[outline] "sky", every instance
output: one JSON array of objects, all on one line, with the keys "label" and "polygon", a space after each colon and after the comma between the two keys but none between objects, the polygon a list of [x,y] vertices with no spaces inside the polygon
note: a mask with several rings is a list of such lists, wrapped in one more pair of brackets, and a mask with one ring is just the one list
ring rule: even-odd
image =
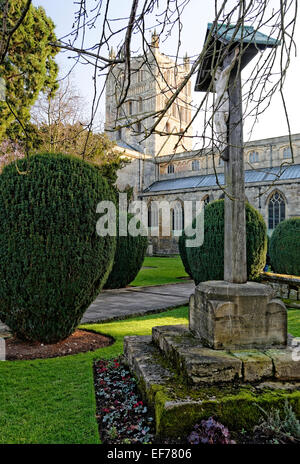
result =
[{"label": "sky", "polygon": [[[191,0],[190,4],[183,12],[183,27],[181,39],[182,44],[180,53],[181,57],[186,53],[190,56],[195,56],[202,50],[208,22],[212,22],[214,18],[214,0]],[[275,137],[289,134],[284,114],[281,96],[278,91],[274,96],[271,103],[260,117],[251,133],[252,122],[246,120],[244,126],[244,141]],[[300,57],[293,52],[284,87],[284,95],[292,133],[300,133],[300,88],[299,84],[300,74]],[[71,31],[78,5],[72,0],[33,0],[34,6],[42,6],[53,20],[56,27],[55,31],[58,38],[62,37]],[[84,98],[87,114],[89,113],[93,96],[93,66],[77,64],[71,74],[71,81],[77,90]],[[111,0],[112,7],[111,16],[117,19],[129,16],[132,0]],[[66,75],[75,62],[70,58],[72,54],[67,51],[58,53],[56,60],[60,68],[60,76]],[[161,51],[166,54],[174,55],[176,51],[177,38],[175,29],[170,38],[160,45]],[[88,43],[92,44],[97,42],[99,30],[92,29],[87,31]],[[103,122],[105,111],[105,100],[103,96],[100,101],[98,118]],[[296,45],[300,48],[300,11],[297,20],[295,40]],[[201,118],[193,124],[194,133],[201,134],[202,125]],[[195,103],[199,102],[202,95],[198,92],[193,94]],[[270,0],[270,8],[278,6],[279,0]],[[155,19],[152,15],[147,25],[155,27]],[[247,78],[249,64],[242,74],[242,80]],[[89,5],[95,6],[98,0],[89,0]],[[110,45],[117,47],[118,43],[115,38]],[[165,4],[167,0],[162,0],[159,5]],[[232,3],[237,0],[227,0]]]}]

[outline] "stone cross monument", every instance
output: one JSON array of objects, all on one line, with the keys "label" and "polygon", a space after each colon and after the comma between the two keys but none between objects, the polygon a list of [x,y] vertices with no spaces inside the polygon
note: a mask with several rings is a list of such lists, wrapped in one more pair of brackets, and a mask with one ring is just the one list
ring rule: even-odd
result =
[{"label": "stone cross monument", "polygon": [[[152,327],[152,336],[130,336],[124,338],[124,354],[128,364],[139,380],[138,384],[149,403],[155,411],[156,423],[156,434],[162,436],[182,436],[202,419],[213,415],[223,422],[222,415],[227,426],[238,427],[253,427],[257,422],[255,418],[258,402],[268,408],[272,405],[278,407],[279,397],[283,403],[292,394],[294,404],[300,404],[300,391],[289,393],[289,389],[300,389],[300,361],[295,362],[293,348],[298,342],[294,339],[287,344],[287,311],[281,300],[273,299],[273,288],[247,280],[245,210],[241,90],[240,70],[256,54],[257,48],[276,45],[270,38],[244,27],[245,39],[233,27],[227,26],[228,30],[220,30],[221,40],[217,44],[221,53],[227,37],[229,42],[233,32],[236,41],[225,58],[219,73],[223,78],[229,70],[228,85],[223,88],[229,103],[227,119],[228,127],[227,133],[228,159],[225,163],[225,253],[224,280],[203,282],[198,285],[190,300],[189,329],[184,325],[171,325]],[[214,40],[207,59],[198,75],[196,90],[212,89],[210,72],[214,67],[210,60],[216,45]],[[234,59],[237,47],[240,53],[247,39],[251,45],[240,55],[238,66]],[[225,109],[227,104],[220,100],[220,108]],[[224,114],[217,115],[222,119],[220,128],[224,122]],[[217,83],[222,87],[225,81]],[[219,387],[211,390],[211,385]]]},{"label": "stone cross monument", "polygon": [[[227,155],[225,159],[225,202],[224,235],[224,281],[203,282],[198,285],[190,303],[190,329],[205,345],[215,349],[242,348],[257,348],[286,345],[287,337],[287,318],[285,306],[280,300],[273,300],[272,290],[267,286],[247,281],[246,236],[244,167],[243,146],[243,123],[241,85],[241,71],[260,49],[279,45],[275,40],[256,31],[251,27],[244,26],[238,30],[235,25],[218,25],[208,24],[208,32],[213,28],[212,43],[208,45],[207,56],[198,74],[195,90],[206,91],[211,88],[224,94],[217,96],[216,120],[220,119],[219,108],[225,107],[229,112],[228,116],[224,110],[227,127]],[[224,57],[217,75],[221,81],[211,87],[211,69],[214,69],[214,60]],[[212,53],[216,48],[218,53]]]}]

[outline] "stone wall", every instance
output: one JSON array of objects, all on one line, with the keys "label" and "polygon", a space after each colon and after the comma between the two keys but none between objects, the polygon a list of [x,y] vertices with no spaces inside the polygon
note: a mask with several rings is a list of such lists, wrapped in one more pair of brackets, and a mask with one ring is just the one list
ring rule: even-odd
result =
[{"label": "stone wall", "polygon": [[[295,216],[300,216],[300,179],[297,181],[277,181],[275,185],[271,185],[267,183],[263,184],[247,184],[245,189],[246,197],[250,204],[256,208],[262,215],[268,228],[268,200],[274,191],[280,191],[286,200],[286,219]],[[185,200],[202,201],[209,195],[209,202],[221,198],[222,192],[217,186],[209,189],[202,188],[200,189],[189,189],[178,191],[157,192],[157,195],[153,192],[140,194],[139,197],[143,199],[149,204],[154,200],[161,201],[166,200],[170,202],[177,200],[184,202]],[[170,237],[153,237],[149,239],[153,245],[153,254],[178,254],[178,238],[173,236],[171,232]],[[161,226],[161,216],[160,218],[160,228]]]},{"label": "stone wall", "polygon": [[186,75],[190,70],[190,64],[187,58],[180,64],[175,65],[173,60],[160,52],[157,42],[147,54],[147,61],[144,56],[132,57],[131,62],[131,81],[126,100],[118,110],[117,105],[119,100],[124,79],[126,84],[126,76],[124,76],[124,64],[118,64],[112,67],[108,75],[106,87],[106,118],[105,129],[111,139],[116,141],[122,140],[129,144],[138,145],[141,152],[153,157],[179,152],[192,149],[192,127],[188,129],[186,138],[174,149],[179,139],[178,134],[191,122],[191,82],[187,83],[156,128],[157,132],[165,133],[167,134],[153,133],[144,140],[144,135],[153,126],[155,113],[163,109]]}]

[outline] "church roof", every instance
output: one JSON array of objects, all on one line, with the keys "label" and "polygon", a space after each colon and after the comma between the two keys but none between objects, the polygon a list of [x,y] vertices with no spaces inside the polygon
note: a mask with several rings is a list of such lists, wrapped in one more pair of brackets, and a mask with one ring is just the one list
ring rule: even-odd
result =
[{"label": "church roof", "polygon": [[128,144],[124,141],[120,139],[118,141],[117,139],[117,144],[120,148],[124,148],[125,150],[128,149],[134,151],[139,152],[139,153],[143,151],[141,150],[139,150],[138,147],[131,145]]},{"label": "church roof", "polygon": [[[210,174],[208,175],[202,175],[169,179],[158,181],[149,186],[144,192],[157,192],[173,190],[181,190],[193,188],[213,187],[217,185],[215,174]],[[280,166],[271,168],[247,170],[245,172],[245,183],[262,182],[270,182],[278,180],[300,179],[300,165],[289,165],[287,166]],[[224,174],[222,173],[218,174],[219,185],[224,185]]]}]

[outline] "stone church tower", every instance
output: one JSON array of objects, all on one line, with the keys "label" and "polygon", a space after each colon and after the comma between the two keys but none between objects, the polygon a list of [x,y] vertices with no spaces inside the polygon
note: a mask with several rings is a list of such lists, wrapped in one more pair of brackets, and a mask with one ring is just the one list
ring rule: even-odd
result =
[{"label": "stone church tower", "polygon": [[[129,82],[124,79],[124,64],[118,64],[113,66],[108,74],[106,86],[106,120],[105,129],[110,138],[122,146],[124,143],[138,151],[153,158],[159,156],[192,150],[192,137],[184,137],[175,148],[179,138],[178,134],[191,122],[191,81],[188,82],[157,127],[155,133],[144,139],[145,135],[154,123],[158,112],[163,109],[182,80],[190,70],[189,58],[185,58],[183,64],[177,66],[174,61],[159,51],[159,36],[154,32],[152,36],[151,45],[145,59],[145,54],[131,59],[131,72],[129,89],[125,101],[118,110],[117,106],[123,91]],[[192,130],[190,126],[186,135],[192,136]],[[111,57],[115,52],[111,51]]]}]

